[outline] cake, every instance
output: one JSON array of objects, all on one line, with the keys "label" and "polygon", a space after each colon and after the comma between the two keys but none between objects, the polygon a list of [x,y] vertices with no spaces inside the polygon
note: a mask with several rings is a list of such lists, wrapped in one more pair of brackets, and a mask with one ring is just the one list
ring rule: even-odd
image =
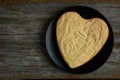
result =
[{"label": "cake", "polygon": [[62,56],[64,60],[69,67],[73,69],[79,67],[83,65],[89,61],[98,54],[98,53],[102,48],[106,42],[108,38],[109,34],[109,30],[107,24],[102,19],[98,18],[84,19],[81,15],[74,11],[70,11],[62,14],[57,21],[56,26],[56,38],[58,46],[60,53]]}]

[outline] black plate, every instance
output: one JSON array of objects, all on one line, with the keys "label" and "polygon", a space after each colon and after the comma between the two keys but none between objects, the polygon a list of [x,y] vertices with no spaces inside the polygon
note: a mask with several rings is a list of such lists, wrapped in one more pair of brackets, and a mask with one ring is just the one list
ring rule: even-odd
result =
[{"label": "black plate", "polygon": [[[114,41],[113,36],[113,32],[111,27],[109,23],[105,17],[100,13],[98,11],[88,7],[82,6],[74,6],[72,7],[66,8],[58,12],[53,18],[48,27],[48,29],[46,35],[46,47],[49,55],[53,62],[59,67],[66,71],[73,73],[87,73],[93,71],[97,69],[104,64],[110,55],[112,50]],[[64,61],[61,55],[57,45],[56,38],[56,23],[58,19],[63,13],[67,12],[68,11],[74,11],[78,12],[81,16],[87,19],[96,17],[99,18],[103,19],[107,24],[109,29],[109,36],[106,43],[105,44],[98,54],[91,60],[85,64],[79,67],[74,69],[70,69],[66,63]]]}]

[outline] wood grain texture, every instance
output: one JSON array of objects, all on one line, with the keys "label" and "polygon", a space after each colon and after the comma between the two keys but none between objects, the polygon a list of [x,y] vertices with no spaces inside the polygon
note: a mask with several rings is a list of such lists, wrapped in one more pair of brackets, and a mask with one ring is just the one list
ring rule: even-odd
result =
[{"label": "wood grain texture", "polygon": [[57,2],[62,3],[89,3],[87,2],[92,3],[120,3],[120,0],[0,0],[0,3],[45,3],[52,2],[56,2],[59,3]]},{"label": "wood grain texture", "polygon": [[[56,3],[52,2],[54,3],[49,3],[29,4],[9,5],[0,5],[0,79],[2,80],[6,79],[4,80],[30,79],[51,78],[51,79],[60,78],[76,78],[85,79],[92,78],[90,79],[97,78],[104,79],[108,78],[113,79],[120,78],[120,4],[87,4],[89,3],[74,4],[75,5],[82,5],[91,7],[98,10],[99,11],[107,18],[111,25],[114,32],[114,37],[115,41],[113,50],[111,56],[103,66],[97,70],[91,73],[80,75],[82,74],[72,74],[65,72],[57,67],[51,60],[48,55],[45,45],[45,34],[48,27],[48,25],[51,19],[55,14],[59,10],[69,6],[73,6],[73,4],[69,4],[63,3]],[[63,76],[65,77],[60,77]]]}]

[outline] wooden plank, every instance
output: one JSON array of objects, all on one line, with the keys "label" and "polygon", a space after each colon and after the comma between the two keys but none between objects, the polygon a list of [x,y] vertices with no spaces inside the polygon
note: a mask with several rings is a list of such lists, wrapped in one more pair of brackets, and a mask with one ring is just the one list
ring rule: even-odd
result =
[{"label": "wooden plank", "polygon": [[53,2],[66,3],[120,3],[120,0],[0,0],[0,3],[44,3]]},{"label": "wooden plank", "polygon": [[[98,4],[100,3],[94,4],[90,4],[86,3],[76,4],[56,3],[52,2],[54,3],[45,3],[33,4],[5,5],[0,5],[0,80],[4,79],[8,80],[9,79],[13,80],[24,79],[36,79],[47,78],[51,79],[60,78],[66,78],[66,79],[70,78],[89,79],[87,78],[94,79],[92,78],[107,79],[119,79],[120,77],[120,46],[120,18],[120,5],[118,4]],[[74,5],[82,5],[91,7],[98,10],[99,11],[107,18],[111,25],[114,32],[114,36],[115,42],[113,50],[111,55],[107,62],[100,68],[98,70],[91,73],[80,75],[82,74],[71,74],[64,71],[60,69],[52,62],[47,53],[47,51],[45,45],[45,34],[48,27],[48,25],[51,19],[57,11],[64,8],[69,6],[73,6]],[[60,76],[65,76],[63,77]]]}]

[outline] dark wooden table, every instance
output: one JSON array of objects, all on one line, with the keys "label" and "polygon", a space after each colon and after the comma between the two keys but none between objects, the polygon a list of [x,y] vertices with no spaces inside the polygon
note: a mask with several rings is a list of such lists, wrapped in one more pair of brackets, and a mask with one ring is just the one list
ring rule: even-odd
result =
[{"label": "dark wooden table", "polygon": [[[79,2],[74,3],[68,2],[67,3],[61,2],[63,3],[55,2],[46,2],[38,3],[26,4],[28,3],[20,4],[8,4],[8,2],[5,3],[7,4],[2,4],[5,2],[0,2],[0,80],[7,79],[5,80],[30,79],[36,79],[47,78],[51,79],[58,78],[70,78],[91,79],[97,78],[101,79],[109,79],[107,78],[113,79],[120,78],[120,5],[118,0],[109,0],[113,2],[108,3],[100,2],[100,3],[96,1],[95,3]],[[69,6],[73,6],[74,5],[82,5],[86,6],[91,7],[98,10],[99,11],[107,18],[111,25],[114,33],[114,40],[115,38],[114,47],[112,53],[110,57],[104,65],[97,70],[93,72],[86,74],[74,74],[68,73],[62,70],[55,65],[51,60],[48,55],[45,45],[45,34],[48,27],[48,25],[51,19],[57,11],[64,8]],[[113,1],[118,1],[118,3],[113,3],[115,2]],[[5,0],[0,0],[3,1]]]}]

